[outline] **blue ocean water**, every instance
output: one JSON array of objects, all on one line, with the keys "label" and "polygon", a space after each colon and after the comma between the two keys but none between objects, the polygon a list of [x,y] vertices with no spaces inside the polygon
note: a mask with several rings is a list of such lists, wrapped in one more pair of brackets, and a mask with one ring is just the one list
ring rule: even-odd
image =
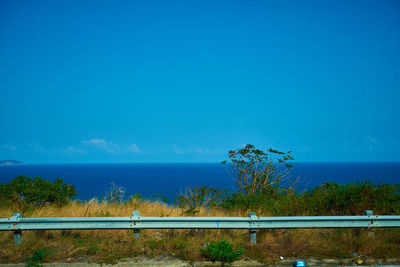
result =
[{"label": "blue ocean water", "polygon": [[[35,164],[0,166],[0,183],[7,182],[18,176],[27,176],[34,177],[39,176],[43,178],[53,180],[58,177],[63,178],[65,182],[74,185],[78,192],[78,199],[89,199],[93,197],[102,198],[110,187],[112,183],[125,188],[125,195],[129,196],[138,193],[146,197],[162,194],[171,200],[188,187],[205,185],[234,191],[234,179],[225,166],[217,163],[179,163],[173,164],[161,163],[149,164]],[[296,188],[300,191],[309,189],[328,181],[333,181],[342,184],[346,182],[368,180],[376,182],[396,184],[400,182],[400,162],[320,162],[314,163],[308,162],[306,163],[296,163],[291,174],[292,178],[299,178]]]}]

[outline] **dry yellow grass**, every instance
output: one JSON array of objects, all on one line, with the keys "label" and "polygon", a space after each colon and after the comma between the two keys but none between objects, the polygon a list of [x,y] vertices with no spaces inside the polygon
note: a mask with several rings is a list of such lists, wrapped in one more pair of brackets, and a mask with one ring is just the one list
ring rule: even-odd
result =
[{"label": "dry yellow grass", "polygon": [[[75,261],[88,260],[94,262],[101,262],[112,263],[124,258],[139,256],[156,257],[170,256],[189,261],[201,259],[200,248],[208,241],[224,238],[233,242],[246,250],[245,256],[265,262],[279,261],[279,256],[290,257],[310,257],[349,258],[356,252],[364,257],[393,258],[400,258],[400,231],[396,229],[376,229],[374,239],[364,230],[342,229],[274,230],[262,230],[257,233],[257,246],[251,246],[248,242],[248,231],[242,230],[142,230],[140,240],[134,240],[132,230],[99,230],[77,231],[23,231],[23,244],[14,248],[12,232],[0,232],[0,263],[26,262],[28,255],[41,248],[45,248],[49,253],[46,258],[47,261]],[[160,202],[132,201],[121,204],[109,203],[101,203],[95,199],[84,203],[72,202],[65,207],[45,206],[22,215],[25,217],[75,217],[130,216],[133,210],[139,210],[141,216],[184,216],[184,210],[180,208],[169,206]],[[248,216],[248,211],[226,211],[218,209],[209,209],[201,207],[195,216]],[[14,211],[10,208],[0,208],[0,218],[10,217]],[[269,216],[260,212],[259,216]]]}]

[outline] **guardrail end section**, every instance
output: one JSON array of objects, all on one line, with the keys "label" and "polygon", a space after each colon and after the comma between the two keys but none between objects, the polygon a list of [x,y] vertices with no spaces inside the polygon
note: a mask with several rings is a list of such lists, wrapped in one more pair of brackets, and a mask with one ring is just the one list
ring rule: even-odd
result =
[{"label": "guardrail end section", "polygon": [[[140,240],[140,230],[138,229],[134,229],[133,232],[134,230],[133,235],[134,239],[138,240],[139,238]],[[132,214],[133,217],[137,217],[137,219],[140,215],[139,216],[139,212],[138,210],[134,210]],[[137,222],[134,222],[134,224],[135,226]]]}]

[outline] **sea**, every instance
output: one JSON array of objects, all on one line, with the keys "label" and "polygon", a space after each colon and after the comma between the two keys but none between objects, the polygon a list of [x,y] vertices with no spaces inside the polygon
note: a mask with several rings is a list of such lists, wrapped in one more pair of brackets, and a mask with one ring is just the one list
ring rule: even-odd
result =
[{"label": "sea", "polygon": [[[37,164],[15,165],[0,165],[0,183],[6,183],[18,176],[41,177],[45,179],[54,180],[59,176],[66,183],[74,185],[78,192],[77,199],[86,200],[93,198],[102,199],[112,187],[122,187],[126,198],[135,194],[139,194],[147,198],[157,198],[161,195],[171,200],[187,189],[197,186],[206,186],[234,191],[235,187],[234,177],[227,166],[217,163],[134,163],[130,164]],[[294,164],[290,176],[290,180],[298,179],[295,186],[297,191],[309,190],[325,182],[333,182],[344,184],[349,182],[366,181],[378,183],[400,184],[400,162],[300,162]]]}]

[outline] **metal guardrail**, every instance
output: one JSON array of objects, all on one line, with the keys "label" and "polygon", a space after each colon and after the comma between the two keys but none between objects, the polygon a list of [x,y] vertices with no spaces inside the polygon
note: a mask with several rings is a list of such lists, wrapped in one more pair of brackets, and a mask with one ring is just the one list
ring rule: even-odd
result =
[{"label": "metal guardrail", "polygon": [[365,216],[302,216],[280,217],[258,217],[254,212],[250,212],[249,217],[143,217],[139,216],[139,211],[134,211],[131,217],[73,217],[51,218],[22,218],[21,213],[16,213],[11,217],[7,219],[0,219],[0,231],[14,231],[14,242],[16,245],[22,242],[21,236],[21,232],[27,230],[83,230],[106,229],[130,229],[134,230],[134,238],[140,238],[140,229],[248,229],[250,233],[250,243],[256,243],[256,230],[261,229],[300,228],[361,228],[384,227],[400,227],[400,216],[389,216],[373,215],[373,211],[365,211]]}]

